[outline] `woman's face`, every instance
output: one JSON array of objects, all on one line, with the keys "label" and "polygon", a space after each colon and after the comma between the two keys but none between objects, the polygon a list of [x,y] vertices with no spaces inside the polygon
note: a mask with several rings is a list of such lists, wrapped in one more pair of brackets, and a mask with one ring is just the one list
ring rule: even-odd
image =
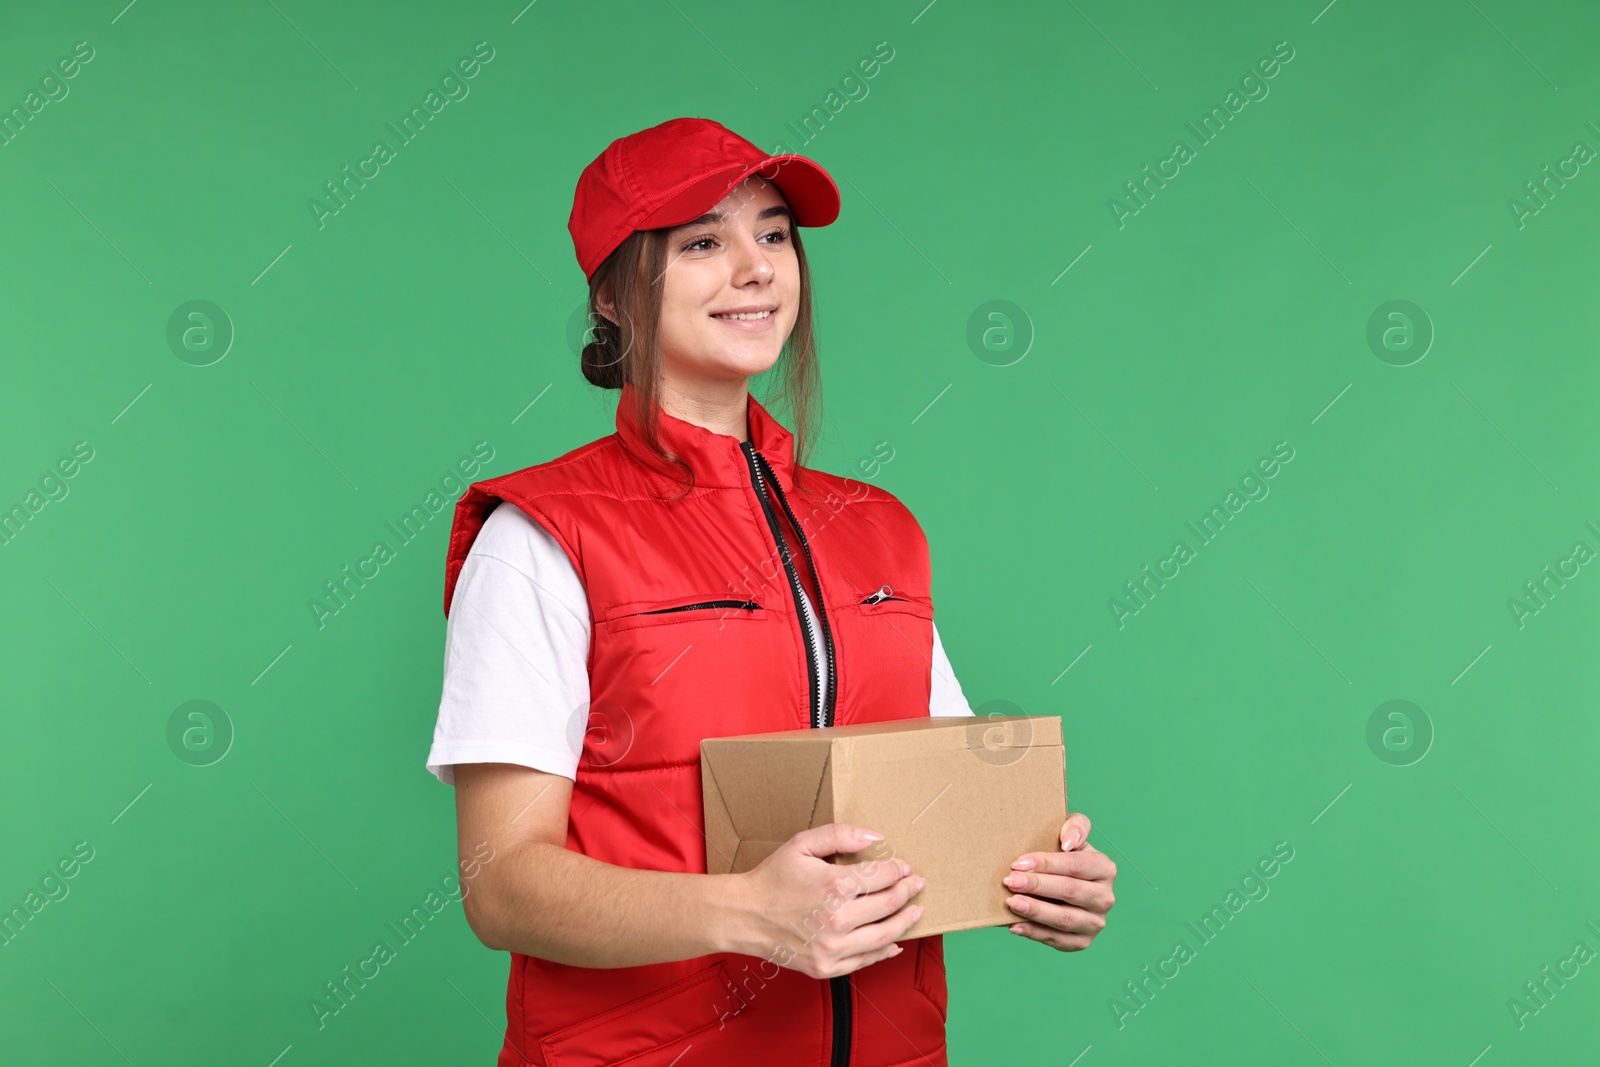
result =
[{"label": "woman's face", "polygon": [[663,377],[680,392],[741,380],[766,371],[776,362],[796,320],[800,293],[799,262],[790,236],[793,223],[784,199],[773,184],[754,175],[732,191],[705,217],[670,231],[666,254],[659,333]]}]

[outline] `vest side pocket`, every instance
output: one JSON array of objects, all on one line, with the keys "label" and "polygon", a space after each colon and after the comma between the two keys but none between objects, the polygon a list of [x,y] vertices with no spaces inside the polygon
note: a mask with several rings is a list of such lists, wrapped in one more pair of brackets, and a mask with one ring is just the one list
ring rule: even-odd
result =
[{"label": "vest side pocket", "polygon": [[671,1044],[674,1056],[682,1053],[677,1044],[711,1027],[722,1025],[743,1007],[733,982],[728,978],[725,962],[721,960],[668,986],[546,1035],[540,1042],[547,1067],[602,1067],[629,1062]]},{"label": "vest side pocket", "polygon": [[939,934],[918,939],[918,953],[914,977],[914,983],[917,989],[932,1002],[938,1011],[941,1019],[947,1021],[948,1007],[948,995],[945,969],[943,963],[942,938]]}]

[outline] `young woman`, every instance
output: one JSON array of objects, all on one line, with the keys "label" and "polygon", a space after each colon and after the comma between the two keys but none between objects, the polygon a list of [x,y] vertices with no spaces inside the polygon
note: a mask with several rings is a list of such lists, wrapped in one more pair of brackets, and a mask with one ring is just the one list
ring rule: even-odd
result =
[{"label": "young woman", "polygon": [[[597,328],[580,361],[589,383],[620,390],[615,432],[546,463],[474,484],[458,502],[446,569],[447,642],[443,696],[428,768],[455,788],[467,920],[486,946],[512,953],[502,1065],[766,1063],[870,1067],[945,1062],[946,993],[941,937],[898,941],[920,915],[921,877],[898,858],[834,864],[827,857],[869,850],[872,829],[834,823],[796,834],[747,874],[706,874],[698,745],[706,737],[970,712],[933,625],[927,540],[909,510],[881,488],[804,467],[817,382],[809,276],[797,226],[827,226],[839,214],[838,188],[819,165],[798,155],[771,156],[709,119],[676,119],[615,141],[581,175],[569,224]],[[1114,863],[1087,843],[1089,819],[1074,812],[1061,829],[1061,851],[1023,855],[1006,878],[1017,934],[1069,952],[1089,945],[1113,903]],[[749,393],[749,380],[780,362],[793,435]]]}]

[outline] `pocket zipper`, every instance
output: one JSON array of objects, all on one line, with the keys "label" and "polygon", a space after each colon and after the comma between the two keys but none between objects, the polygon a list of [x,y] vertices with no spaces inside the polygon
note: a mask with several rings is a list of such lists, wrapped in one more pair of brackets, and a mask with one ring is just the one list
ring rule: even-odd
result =
[{"label": "pocket zipper", "polygon": [[746,610],[759,610],[761,605],[753,600],[738,600],[728,599],[724,600],[709,601],[667,608],[655,609],[633,614],[650,614],[709,608],[738,608]]},{"label": "pocket zipper", "polygon": [[887,584],[883,584],[879,590],[873,593],[861,601],[862,604],[875,604],[887,599],[896,599],[903,600],[906,598],[900,597],[895,597],[892,588]]}]

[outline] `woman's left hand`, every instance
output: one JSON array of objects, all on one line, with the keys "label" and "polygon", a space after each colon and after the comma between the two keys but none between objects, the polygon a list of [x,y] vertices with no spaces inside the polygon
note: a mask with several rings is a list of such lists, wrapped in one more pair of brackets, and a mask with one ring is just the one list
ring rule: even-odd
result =
[{"label": "woman's left hand", "polygon": [[1106,914],[1114,903],[1113,884],[1116,874],[1116,863],[1087,843],[1091,822],[1084,814],[1075,812],[1068,817],[1060,832],[1061,852],[1029,852],[1016,860],[1002,882],[1015,893],[1005,901],[1010,909],[1026,920],[1009,926],[1011,932],[1036,940],[1062,951],[1079,951],[1087,947],[1106,924]]}]

